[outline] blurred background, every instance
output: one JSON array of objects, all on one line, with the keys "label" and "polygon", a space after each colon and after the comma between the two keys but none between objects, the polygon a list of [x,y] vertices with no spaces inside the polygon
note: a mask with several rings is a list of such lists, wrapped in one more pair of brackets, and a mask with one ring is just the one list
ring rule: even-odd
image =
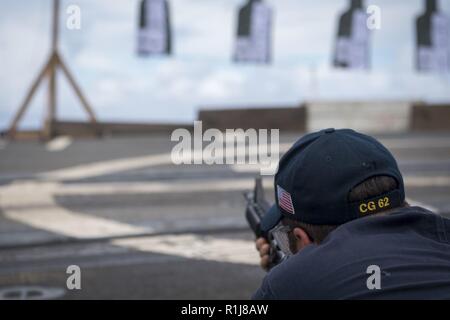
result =
[{"label": "blurred background", "polygon": [[[174,165],[170,156],[176,142],[170,141],[172,131],[182,127],[192,132],[195,119],[203,122],[203,129],[280,129],[280,154],[305,133],[330,127],[348,127],[376,136],[395,154],[405,178],[408,200],[450,217],[450,1],[424,0],[321,0],[166,0],[59,0],[3,0],[0,9],[0,299],[39,299],[44,298],[93,299],[246,299],[255,291],[264,277],[244,215],[245,207],[243,192],[250,189],[259,170],[256,166],[214,165]],[[82,290],[69,290],[66,285],[69,265],[80,265]],[[272,176],[263,177],[268,199],[273,200]]]}]

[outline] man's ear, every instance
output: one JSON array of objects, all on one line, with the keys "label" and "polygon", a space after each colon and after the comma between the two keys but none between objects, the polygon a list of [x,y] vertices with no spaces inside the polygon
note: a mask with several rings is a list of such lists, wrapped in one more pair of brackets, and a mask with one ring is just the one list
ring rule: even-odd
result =
[{"label": "man's ear", "polygon": [[293,233],[297,241],[297,250],[300,250],[304,248],[304,247],[313,243],[311,239],[306,232],[302,229],[298,227],[297,227],[293,229]]}]

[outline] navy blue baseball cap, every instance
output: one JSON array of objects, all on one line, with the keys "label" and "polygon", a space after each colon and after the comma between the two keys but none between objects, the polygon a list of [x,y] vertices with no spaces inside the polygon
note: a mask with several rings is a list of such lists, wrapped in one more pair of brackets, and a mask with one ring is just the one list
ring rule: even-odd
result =
[{"label": "navy blue baseball cap", "polygon": [[[350,129],[328,129],[306,135],[296,142],[281,159],[278,168],[274,181],[276,203],[263,218],[261,225],[263,231],[268,231],[277,225],[283,217],[315,225],[339,225],[358,218],[397,207],[403,204],[405,200],[404,182],[396,161],[391,153],[379,142],[373,138]],[[391,176],[397,183],[397,188],[379,196],[355,202],[349,201],[349,195],[352,189],[366,180],[376,176]]]}]

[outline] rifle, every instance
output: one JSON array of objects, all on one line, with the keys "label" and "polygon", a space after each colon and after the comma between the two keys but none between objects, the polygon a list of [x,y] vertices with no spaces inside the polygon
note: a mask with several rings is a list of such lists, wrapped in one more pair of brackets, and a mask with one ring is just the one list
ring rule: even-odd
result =
[{"label": "rifle", "polygon": [[255,180],[255,186],[253,191],[245,192],[244,196],[247,201],[245,216],[248,223],[256,238],[262,237],[268,241],[270,247],[269,254],[269,270],[275,266],[288,258],[288,255],[282,251],[278,242],[272,230],[264,231],[261,228],[261,222],[264,216],[272,206],[269,203],[265,198],[261,177],[257,177]]}]

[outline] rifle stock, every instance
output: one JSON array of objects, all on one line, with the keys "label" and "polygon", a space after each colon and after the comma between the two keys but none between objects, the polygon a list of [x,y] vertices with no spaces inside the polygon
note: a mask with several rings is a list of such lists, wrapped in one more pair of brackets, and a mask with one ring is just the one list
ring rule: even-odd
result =
[{"label": "rifle stock", "polygon": [[266,201],[262,184],[262,181],[260,177],[257,177],[255,183],[254,191],[245,193],[245,197],[247,201],[246,214],[246,218],[249,225],[256,237],[263,237],[268,239],[268,234],[261,230],[261,222],[264,215],[266,214],[270,207],[269,203]]},{"label": "rifle stock", "polygon": [[261,222],[264,216],[271,207],[269,203],[265,198],[261,177],[257,177],[255,180],[255,186],[253,191],[244,193],[247,203],[245,215],[248,223],[251,229],[257,238],[263,237],[267,240],[270,246],[270,250],[269,254],[270,260],[269,269],[283,261],[287,258],[286,254],[281,251],[276,241],[272,235],[271,231],[263,231],[261,228]]}]

